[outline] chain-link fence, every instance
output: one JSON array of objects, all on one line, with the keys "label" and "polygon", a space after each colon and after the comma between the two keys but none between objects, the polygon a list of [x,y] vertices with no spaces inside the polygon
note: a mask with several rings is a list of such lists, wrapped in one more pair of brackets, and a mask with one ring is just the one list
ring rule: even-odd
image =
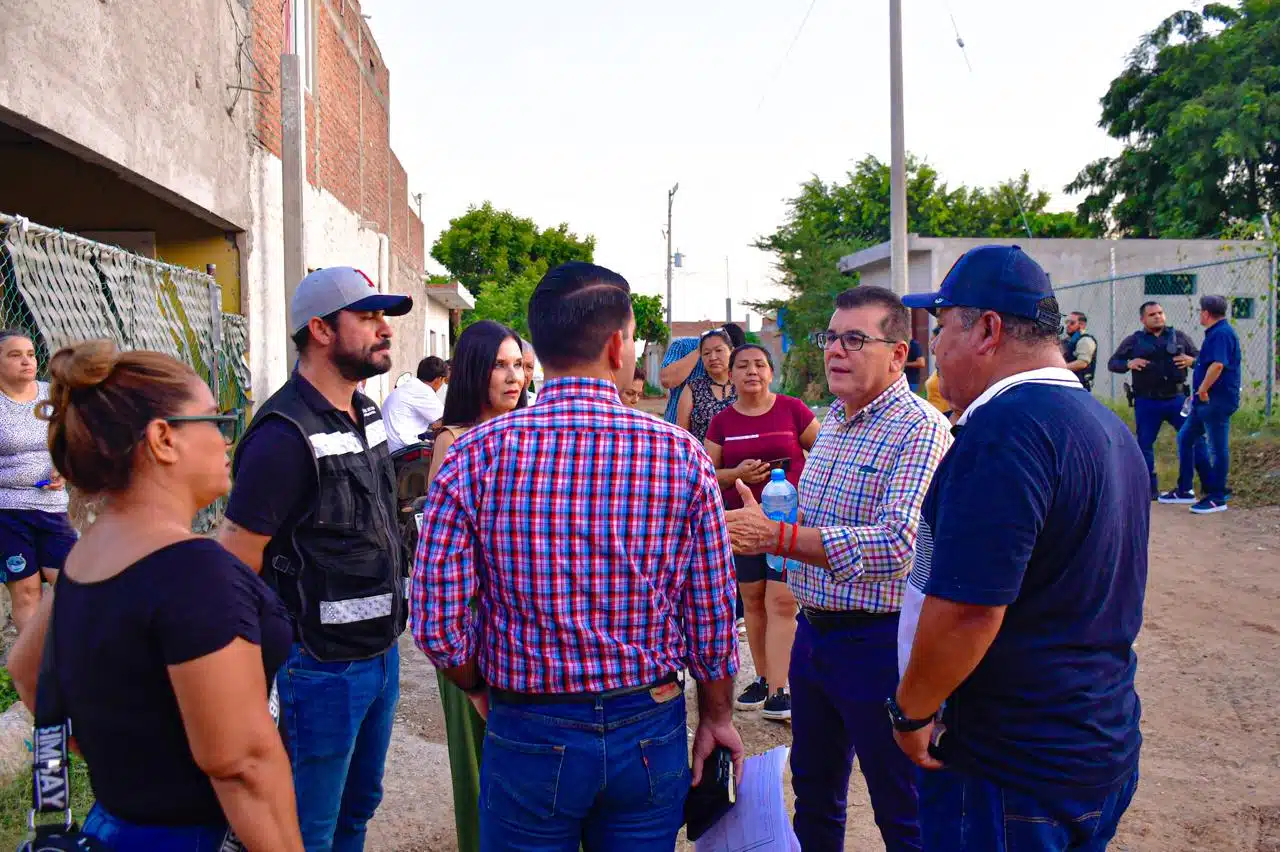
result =
[{"label": "chain-link fence", "polygon": [[[37,225],[23,218],[0,214],[0,328],[24,329],[36,346],[39,378],[46,379],[49,356],[63,346],[90,338],[111,338],[123,349],[145,349],[164,352],[190,365],[209,384],[223,409],[239,409],[245,417],[249,401],[248,331],[245,317],[221,312],[221,288],[211,276],[188,268],[167,264],[71,234]],[[196,528],[208,529],[221,507],[216,505],[202,513]]]},{"label": "chain-link fence", "polygon": [[1126,336],[1141,328],[1140,309],[1145,302],[1158,302],[1164,309],[1168,324],[1185,332],[1198,344],[1204,335],[1199,323],[1199,297],[1210,294],[1225,296],[1230,304],[1229,318],[1239,336],[1243,355],[1242,396],[1262,405],[1271,415],[1278,369],[1277,341],[1276,258],[1274,252],[1261,252],[1214,262],[1053,286],[1063,314],[1078,310],[1088,318],[1087,331],[1098,340],[1097,371],[1093,392],[1102,398],[1122,399],[1125,376],[1108,372],[1106,362]]}]

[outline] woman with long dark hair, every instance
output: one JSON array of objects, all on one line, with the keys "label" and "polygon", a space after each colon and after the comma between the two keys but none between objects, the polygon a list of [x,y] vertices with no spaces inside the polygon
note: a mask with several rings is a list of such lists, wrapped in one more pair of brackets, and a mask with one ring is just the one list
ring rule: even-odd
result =
[{"label": "woman with long dark hair", "polygon": [[[450,385],[442,420],[443,425],[435,440],[428,479],[433,479],[453,442],[474,426],[527,405],[525,369],[521,341],[514,331],[499,323],[487,320],[473,324],[462,332],[454,347]],[[453,787],[456,827],[459,852],[479,852],[479,771],[485,724],[467,694],[438,672],[437,676],[445,718]],[[425,552],[420,541],[418,559]]]},{"label": "woman with long dark hair", "polygon": [[67,518],[68,499],[63,480],[53,466],[48,447],[48,427],[34,415],[39,405],[49,398],[49,383],[36,380],[37,360],[34,342],[25,332],[9,329],[0,331],[0,559],[3,563],[3,579],[10,592],[13,622],[20,633],[39,607],[43,581],[60,570],[77,537]]},{"label": "woman with long dark hair", "polygon": [[[70,484],[99,503],[94,521],[71,551],[54,587],[14,647],[7,664],[23,702],[33,708],[38,681],[57,691],[89,770],[96,801],[82,830],[118,852],[190,852],[223,848],[229,826],[249,850],[303,850],[289,760],[268,706],[268,688],[292,646],[292,627],[280,601],[253,570],[211,539],[191,533],[195,515],[230,489],[229,443],[240,419],[236,413],[220,413],[208,386],[187,366],[160,352],[119,352],[111,341],[96,340],[61,349],[51,358],[49,398],[39,408],[53,462]],[[53,650],[51,672],[39,673],[47,634]]]}]

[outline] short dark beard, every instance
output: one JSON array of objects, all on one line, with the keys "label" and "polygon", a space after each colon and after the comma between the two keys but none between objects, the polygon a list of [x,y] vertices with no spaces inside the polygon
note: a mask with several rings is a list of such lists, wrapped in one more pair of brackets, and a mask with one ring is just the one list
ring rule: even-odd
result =
[{"label": "short dark beard", "polygon": [[[331,357],[332,363],[344,380],[358,382],[388,372],[391,365],[382,366],[374,362],[374,356],[386,350],[372,347],[360,352],[351,352],[343,349],[341,337],[337,336]],[[374,345],[380,347],[384,344],[380,342]]]}]

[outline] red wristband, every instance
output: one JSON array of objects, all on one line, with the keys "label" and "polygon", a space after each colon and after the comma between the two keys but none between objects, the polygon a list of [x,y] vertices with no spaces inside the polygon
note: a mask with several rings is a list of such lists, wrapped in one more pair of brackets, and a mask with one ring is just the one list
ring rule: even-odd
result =
[{"label": "red wristband", "polygon": [[788,555],[795,556],[795,547],[797,542],[799,529],[798,524],[791,524],[792,529],[791,536],[787,551]]},{"label": "red wristband", "polygon": [[774,553],[780,556],[783,552],[783,543],[786,526],[786,522],[779,522],[779,528],[777,545],[776,545]]}]

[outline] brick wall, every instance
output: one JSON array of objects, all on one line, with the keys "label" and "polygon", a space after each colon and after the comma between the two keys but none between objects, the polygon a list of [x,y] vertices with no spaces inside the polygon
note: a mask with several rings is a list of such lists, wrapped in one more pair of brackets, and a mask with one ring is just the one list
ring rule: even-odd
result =
[{"label": "brick wall", "polygon": [[[312,0],[315,61],[313,90],[305,95],[307,138],[307,178],[310,183],[329,192],[370,227],[389,235],[397,257],[409,268],[422,270],[424,257],[423,225],[409,208],[408,177],[389,145],[390,105],[390,74],[356,0]],[[270,93],[256,95],[256,123],[258,143],[277,157],[281,156],[279,56],[284,44],[285,22],[280,0],[253,0],[252,56],[257,67],[256,86]]]}]

